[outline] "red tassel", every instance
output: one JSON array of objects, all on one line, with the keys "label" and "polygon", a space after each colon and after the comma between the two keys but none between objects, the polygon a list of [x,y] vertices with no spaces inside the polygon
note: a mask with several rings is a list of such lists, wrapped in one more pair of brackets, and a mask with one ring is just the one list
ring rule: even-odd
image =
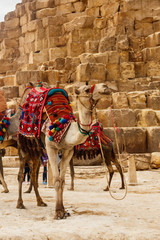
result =
[{"label": "red tassel", "polygon": [[91,88],[91,93],[93,93],[95,87],[95,83]]}]

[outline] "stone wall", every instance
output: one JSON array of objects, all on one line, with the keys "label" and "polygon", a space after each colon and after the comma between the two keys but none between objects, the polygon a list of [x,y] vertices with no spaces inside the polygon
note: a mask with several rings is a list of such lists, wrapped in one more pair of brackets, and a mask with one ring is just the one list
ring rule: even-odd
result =
[{"label": "stone wall", "polygon": [[113,121],[111,116],[110,105],[112,106],[114,119],[115,123],[121,130],[118,136],[121,142],[125,142],[127,152],[131,154],[141,154],[143,159],[146,153],[148,161],[156,159],[160,150],[159,146],[160,128],[160,96],[159,92],[160,86],[160,7],[159,0],[49,0],[22,0],[22,3],[16,5],[15,11],[8,13],[5,17],[5,21],[0,23],[0,85],[5,91],[7,99],[15,99],[20,97],[24,86],[27,82],[41,80],[53,85],[59,80],[62,87],[66,88],[70,95],[73,93],[73,86],[75,82],[81,84],[87,81],[91,84],[104,82],[114,90],[110,97],[102,98],[98,105],[98,116],[104,127],[107,134],[114,139]]}]

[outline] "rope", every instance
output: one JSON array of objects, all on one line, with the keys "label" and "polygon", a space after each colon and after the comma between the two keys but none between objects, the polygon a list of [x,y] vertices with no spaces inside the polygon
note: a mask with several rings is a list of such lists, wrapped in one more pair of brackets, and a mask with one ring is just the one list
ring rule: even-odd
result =
[{"label": "rope", "polygon": [[[118,198],[114,197],[110,189],[108,177],[107,167],[105,162],[104,153],[102,147],[100,132],[100,126],[98,126],[98,138],[100,146],[100,148],[102,156],[103,164],[105,168],[106,175],[108,187],[109,193],[112,198],[116,200],[122,200],[126,197],[127,193],[127,186],[123,170],[122,166],[121,165],[121,161],[120,164],[121,168],[122,168],[122,172],[125,185],[125,193],[123,197],[122,198]],[[98,121],[97,113],[96,111],[96,107],[95,110],[95,117],[97,123]],[[118,147],[117,150],[118,148],[118,154],[119,152],[119,147],[117,141],[116,142],[116,143]],[[115,134],[115,138],[116,140],[116,136]],[[115,128],[114,129],[115,131]],[[120,154],[119,155],[120,157]]]}]

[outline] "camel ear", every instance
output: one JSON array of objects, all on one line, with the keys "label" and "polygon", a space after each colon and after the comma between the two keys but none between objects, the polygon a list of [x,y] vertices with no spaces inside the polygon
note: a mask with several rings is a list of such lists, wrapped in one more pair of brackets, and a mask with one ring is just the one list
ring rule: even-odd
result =
[{"label": "camel ear", "polygon": [[75,94],[79,95],[80,94],[80,90],[79,92],[78,88],[75,87]]}]

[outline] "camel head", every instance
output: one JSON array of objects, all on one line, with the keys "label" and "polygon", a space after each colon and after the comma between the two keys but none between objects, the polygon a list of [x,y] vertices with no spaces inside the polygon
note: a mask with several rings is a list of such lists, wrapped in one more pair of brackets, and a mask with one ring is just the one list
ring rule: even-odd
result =
[{"label": "camel head", "polygon": [[102,83],[98,84],[96,84],[92,86],[90,85],[84,85],[78,88],[75,88],[75,93],[77,97],[78,99],[79,97],[80,102],[88,108],[92,108],[91,107],[92,104],[96,105],[99,100],[105,95],[109,95],[111,92],[112,91],[108,88],[106,84]]}]

